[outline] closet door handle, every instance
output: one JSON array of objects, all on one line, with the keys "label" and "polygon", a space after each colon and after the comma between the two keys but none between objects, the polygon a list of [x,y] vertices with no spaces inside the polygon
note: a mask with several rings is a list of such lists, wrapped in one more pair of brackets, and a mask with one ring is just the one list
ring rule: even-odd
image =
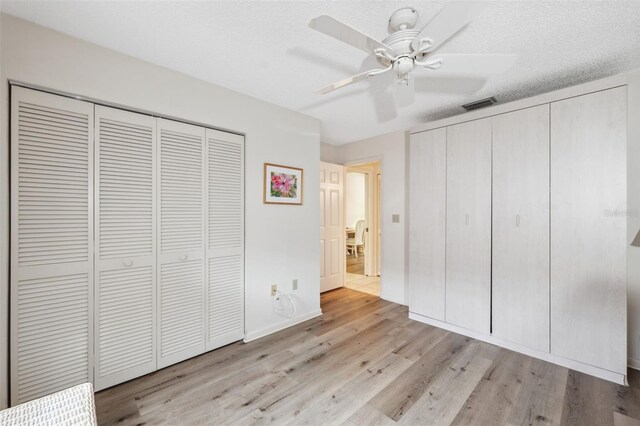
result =
[{"label": "closet door handle", "polygon": [[516,227],[520,227],[520,215],[518,215],[520,214],[516,215]]},{"label": "closet door handle", "polygon": [[133,265],[133,261],[131,260],[125,260],[123,263],[124,266],[127,267],[131,267]]},{"label": "closet door handle", "polygon": [[187,256],[186,254],[181,256],[180,255],[179,260],[184,261],[188,259],[188,254]]},{"label": "closet door handle", "polygon": [[465,225],[467,225],[468,226],[470,222],[470,218],[469,214],[466,214],[465,219]]}]

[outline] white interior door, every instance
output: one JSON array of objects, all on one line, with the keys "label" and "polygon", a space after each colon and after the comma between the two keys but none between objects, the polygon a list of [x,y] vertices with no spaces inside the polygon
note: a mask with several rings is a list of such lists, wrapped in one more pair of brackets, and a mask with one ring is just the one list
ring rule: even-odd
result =
[{"label": "white interior door", "polygon": [[11,186],[11,404],[18,404],[80,383],[93,381],[93,198],[93,136],[94,104],[13,86],[11,100]]},{"label": "white interior door", "polygon": [[493,336],[543,351],[549,352],[549,104],[496,116],[493,120],[493,204],[492,327]]},{"label": "white interior door", "polygon": [[160,216],[159,230],[158,291],[158,369],[205,352],[205,225],[204,221],[205,213],[205,128],[162,119],[158,119],[159,157],[159,175],[160,195],[158,212]]},{"label": "white interior door", "polygon": [[490,333],[491,301],[491,151],[492,129],[490,119],[483,119],[447,127],[447,163],[446,284],[446,322],[485,333]]},{"label": "white interior door", "polygon": [[208,232],[207,247],[207,330],[206,349],[210,350],[244,338],[244,136],[208,129],[206,133],[207,163]]},{"label": "white interior door", "polygon": [[344,285],[345,241],[343,186],[344,171],[343,166],[334,164],[321,162],[320,169],[320,262],[320,271],[321,277],[320,284],[321,292],[334,289]]},{"label": "white interior door", "polygon": [[626,317],[627,190],[627,110],[626,87],[621,87],[551,103],[551,352],[555,354],[622,374],[626,374]]},{"label": "white interior door", "polygon": [[409,276],[410,282],[409,309],[413,312],[443,321],[445,320],[445,296],[446,292],[445,275],[446,229],[446,204],[447,152],[446,127],[411,135],[410,146],[410,203]]},{"label": "white interior door", "polygon": [[95,364],[95,389],[99,390],[147,373],[156,370],[155,331],[156,258],[155,247],[155,156],[156,118],[149,116],[96,105],[95,110],[96,131],[95,240],[95,281],[96,285],[95,304],[96,359]]}]

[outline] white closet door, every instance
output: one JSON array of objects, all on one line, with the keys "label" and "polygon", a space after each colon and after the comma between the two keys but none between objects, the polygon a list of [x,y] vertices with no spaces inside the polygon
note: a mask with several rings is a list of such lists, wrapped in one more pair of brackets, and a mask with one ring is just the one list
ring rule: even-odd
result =
[{"label": "white closet door", "polygon": [[210,350],[244,338],[244,136],[214,130],[206,128],[207,168],[208,228],[207,251],[207,324],[206,349]]},{"label": "white closet door", "polygon": [[621,87],[551,103],[551,353],[626,375],[626,282],[627,164],[626,87]]},{"label": "white closet door", "polygon": [[159,223],[158,302],[158,369],[205,352],[205,226],[204,222],[205,196],[204,186],[205,174],[205,128],[162,119],[158,119],[159,157]]},{"label": "white closet door", "polygon": [[155,136],[156,118],[101,106],[95,106],[96,133],[96,178],[95,195],[96,215],[95,224],[96,248],[95,281],[96,285],[95,304],[96,311],[95,322],[96,339],[95,388],[99,390],[155,370],[155,244],[154,195]]},{"label": "white closet door", "polygon": [[11,102],[12,191],[11,198],[11,403],[18,404],[81,383],[93,380],[92,305],[93,290],[92,213],[93,104],[13,86]]},{"label": "white closet door", "polygon": [[543,105],[497,116],[493,120],[493,219],[492,314],[492,332],[496,337],[543,351],[549,351],[549,105]]},{"label": "white closet door", "polygon": [[320,293],[344,286],[345,266],[345,247],[344,204],[343,196],[344,184],[344,167],[336,164],[321,162],[320,167],[320,285]]},{"label": "white closet door", "polygon": [[410,146],[410,212],[409,267],[410,285],[409,310],[413,312],[443,321],[445,320],[445,262],[446,240],[446,151],[447,147],[446,127],[411,135]]},{"label": "white closet door", "polygon": [[447,193],[446,302],[446,321],[451,324],[486,333],[490,332],[491,298],[491,144],[492,132],[490,119],[484,119],[447,127]]}]

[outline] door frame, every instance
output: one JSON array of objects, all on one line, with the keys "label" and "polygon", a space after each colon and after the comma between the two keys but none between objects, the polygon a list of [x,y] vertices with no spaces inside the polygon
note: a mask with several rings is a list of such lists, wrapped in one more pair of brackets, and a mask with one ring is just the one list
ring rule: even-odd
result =
[{"label": "door frame", "polygon": [[[362,173],[366,175],[365,186],[365,218],[367,225],[367,232],[366,239],[371,242],[365,245],[365,276],[382,276],[382,260],[378,261],[377,253],[382,253],[380,245],[382,230],[382,195],[381,191],[382,185],[382,157],[375,157],[367,159],[348,162],[344,164],[345,182],[347,173],[352,172]],[[346,216],[346,199],[348,192],[345,184],[344,194],[345,218]],[[380,175],[380,185],[378,185],[378,175]],[[346,260],[345,262],[345,275],[346,273]]]}]

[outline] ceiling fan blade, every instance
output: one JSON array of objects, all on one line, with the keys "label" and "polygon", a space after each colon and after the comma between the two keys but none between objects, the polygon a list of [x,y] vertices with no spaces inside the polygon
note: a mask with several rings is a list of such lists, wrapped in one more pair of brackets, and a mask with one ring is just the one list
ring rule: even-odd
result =
[{"label": "ceiling fan blade", "polygon": [[379,91],[371,94],[371,99],[373,103],[375,111],[377,122],[382,123],[388,122],[398,117],[398,112],[395,99],[391,91]]},{"label": "ceiling fan blade", "polygon": [[370,54],[375,53],[375,49],[383,49],[391,53],[390,48],[382,43],[335,19],[326,15],[322,15],[310,21],[309,26],[314,29],[338,40],[362,50]]},{"label": "ceiling fan blade", "polygon": [[386,73],[376,78],[369,81],[368,87],[367,91],[371,99],[375,112],[378,123],[385,123],[398,117],[398,110],[396,104],[396,99],[393,86],[395,79],[394,73]]},{"label": "ceiling fan blade", "polygon": [[420,50],[421,46],[421,40],[426,39],[432,40],[426,51],[434,51],[442,44],[463,28],[476,16],[480,14],[485,7],[484,2],[463,2],[453,1],[448,4],[426,24],[417,37],[411,42],[411,46],[415,52]]},{"label": "ceiling fan blade", "polygon": [[488,81],[487,76],[457,75],[452,75],[433,73],[434,74],[417,73],[413,76],[415,81],[415,90],[418,92],[427,92],[437,94],[446,95],[473,94],[478,92]]},{"label": "ceiling fan blade", "polygon": [[[430,63],[438,60],[442,60],[442,65],[435,70],[439,74],[456,74],[479,75],[494,75],[504,73],[513,66],[518,58],[518,55],[506,54],[435,54],[428,57]],[[420,70],[420,67],[415,68]]]},{"label": "ceiling fan blade", "polygon": [[397,105],[401,107],[408,106],[413,104],[415,100],[415,82],[413,78],[409,78],[406,84],[394,82],[395,90],[396,101]]},{"label": "ceiling fan blade", "polygon": [[385,69],[376,69],[367,71],[350,77],[339,81],[323,88],[317,91],[317,93],[322,94],[326,94],[342,87],[364,80],[370,77],[384,73],[390,70],[392,68],[389,67]]}]

